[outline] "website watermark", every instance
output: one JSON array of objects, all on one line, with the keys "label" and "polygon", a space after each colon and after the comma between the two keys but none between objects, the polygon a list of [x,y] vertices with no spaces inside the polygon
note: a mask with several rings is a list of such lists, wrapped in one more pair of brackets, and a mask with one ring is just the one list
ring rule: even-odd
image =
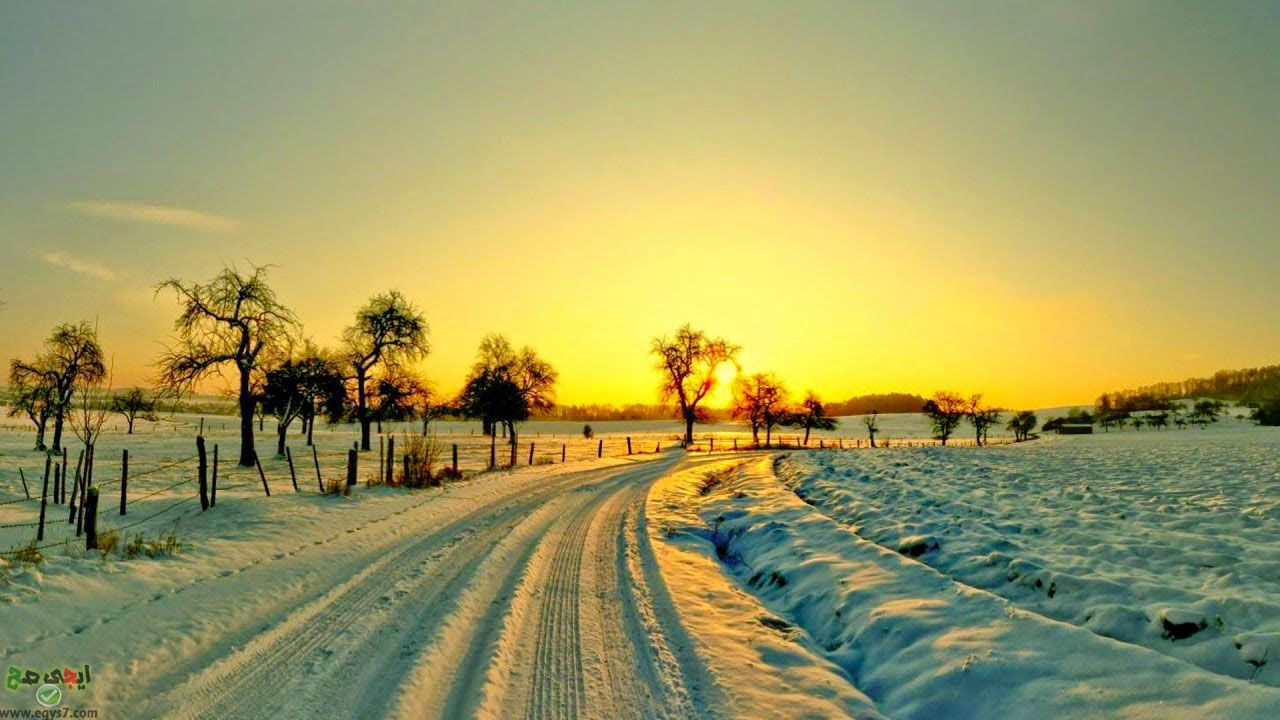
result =
[{"label": "website watermark", "polygon": [[55,718],[98,718],[98,711],[94,709],[69,707],[62,704],[76,692],[85,690],[92,681],[92,673],[89,665],[85,664],[74,668],[66,665],[43,671],[39,669],[9,665],[5,677],[5,689],[15,699],[21,698],[29,692],[38,708],[0,708],[0,720],[7,718],[37,718],[47,720]]}]

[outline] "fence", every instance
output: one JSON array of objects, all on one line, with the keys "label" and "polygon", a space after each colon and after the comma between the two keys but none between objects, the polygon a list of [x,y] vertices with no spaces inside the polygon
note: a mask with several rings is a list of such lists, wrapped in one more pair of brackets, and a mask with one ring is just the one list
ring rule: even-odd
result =
[{"label": "fence", "polygon": [[[16,505],[30,507],[34,518],[18,522],[0,523],[0,530],[35,528],[35,549],[65,546],[85,535],[86,548],[94,548],[96,539],[85,531],[90,492],[94,489],[106,508],[116,507],[105,491],[119,492],[118,516],[130,518],[128,524],[111,526],[116,531],[133,528],[187,505],[205,512],[216,508],[218,493],[260,486],[265,498],[276,492],[325,494],[327,483],[399,484],[409,475],[404,452],[411,435],[379,435],[377,448],[361,454],[357,442],[340,450],[311,446],[295,457],[289,445],[268,472],[258,457],[251,469],[219,461],[219,445],[206,448],[203,436],[196,436],[194,454],[144,467],[130,465],[129,450],[123,450],[118,462],[96,459],[96,450],[81,451],[73,464],[67,451],[44,454],[46,461],[39,478],[18,471],[26,497],[0,500],[0,508]],[[493,436],[430,436],[425,439],[436,458],[436,473],[448,469],[452,478],[522,466],[555,464],[613,457],[646,455],[677,447],[699,453],[744,451],[764,449],[810,450],[871,449],[866,437],[813,437],[806,446],[800,435],[775,436],[768,447],[757,446],[745,436],[703,435],[685,447],[677,435],[663,433],[595,437],[537,434],[512,440]],[[938,447],[940,441],[921,438],[876,438],[876,448]],[[161,486],[140,488],[137,481],[176,469],[182,476]],[[130,508],[167,494],[178,495],[159,508],[142,507],[142,517],[129,516]],[[66,517],[67,538],[45,542],[45,528],[58,527],[59,517]],[[974,438],[951,438],[947,446],[974,446]],[[1012,438],[989,439],[989,445],[1011,444]],[[14,556],[23,549],[0,551],[0,556]]]}]

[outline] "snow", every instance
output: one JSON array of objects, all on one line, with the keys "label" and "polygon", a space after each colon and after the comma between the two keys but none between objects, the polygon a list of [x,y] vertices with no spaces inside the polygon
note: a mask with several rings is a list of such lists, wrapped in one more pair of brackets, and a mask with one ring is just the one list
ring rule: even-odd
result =
[{"label": "snow", "polygon": [[1266,430],[1232,426],[1221,429],[1132,433],[1050,440],[1009,448],[796,453],[779,460],[780,478],[770,457],[751,460],[701,497],[693,480],[680,533],[702,536],[717,547],[720,566],[774,615],[802,630],[885,716],[898,718],[1080,717],[1275,718],[1280,697],[1263,659],[1275,655],[1274,577],[1268,575],[1276,554],[1276,436]]},{"label": "snow", "polygon": [[[475,474],[443,488],[413,491],[365,484],[376,471],[377,450],[361,454],[360,483],[349,497],[321,497],[301,438],[291,437],[301,490],[295,494],[269,428],[258,440],[273,496],[265,497],[255,472],[230,465],[234,428],[207,421],[206,436],[224,450],[217,507],[202,513],[195,499],[192,417],[144,426],[133,437],[114,431],[103,437],[96,483],[103,489],[102,525],[152,537],[175,525],[184,547],[175,556],[125,558],[86,552],[66,520],[66,508],[51,505],[47,542],[43,564],[0,570],[0,653],[16,666],[92,665],[95,681],[67,701],[110,717],[720,717],[995,718],[999,717],[1270,718],[1280,703],[1276,666],[1280,569],[1280,457],[1276,433],[1229,420],[1210,430],[1119,432],[999,447],[686,454],[675,449],[623,458],[625,435],[605,435],[614,451],[597,461],[593,441],[578,440],[568,462]],[[0,502],[22,496],[15,468],[36,468],[30,433],[15,426],[0,433]],[[316,433],[324,475],[342,477],[354,429],[339,425]],[[122,446],[131,450],[130,515],[117,516],[113,484]],[[475,470],[488,454],[482,438],[438,426],[461,445]],[[21,501],[0,506],[0,525],[28,522],[39,507]],[[0,551],[29,542],[33,527],[0,528]],[[662,432],[631,425],[620,431],[664,443]]]}]

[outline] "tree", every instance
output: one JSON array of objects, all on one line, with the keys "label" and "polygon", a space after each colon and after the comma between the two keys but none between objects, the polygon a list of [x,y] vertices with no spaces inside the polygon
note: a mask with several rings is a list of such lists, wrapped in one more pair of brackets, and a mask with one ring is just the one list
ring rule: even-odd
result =
[{"label": "tree", "polygon": [[1033,432],[1038,422],[1036,415],[1031,410],[1026,410],[1015,413],[1006,426],[1013,433],[1016,442],[1021,442],[1027,440],[1031,432]]},{"label": "tree", "polygon": [[651,354],[655,356],[655,367],[662,375],[660,396],[664,402],[675,401],[679,416],[685,423],[684,443],[688,444],[693,442],[693,426],[699,419],[700,404],[714,388],[717,382],[716,371],[723,362],[736,362],[736,356],[740,349],[721,338],[710,338],[702,331],[693,329],[688,323],[678,329],[673,338],[662,337],[652,340]]},{"label": "tree", "polygon": [[34,362],[28,363],[16,359],[11,362],[10,383],[16,387],[26,388],[37,394],[40,401],[47,403],[48,416],[54,420],[53,452],[61,452],[64,424],[71,411],[76,391],[82,387],[94,385],[107,375],[102,350],[98,342],[96,329],[87,322],[59,324],[45,343],[44,350]]},{"label": "tree", "polygon": [[878,422],[878,410],[873,409],[870,414],[863,417],[862,421],[868,432],[871,447],[876,449],[876,436],[879,431]]},{"label": "tree", "polygon": [[110,411],[120,415],[127,421],[127,434],[133,434],[135,421],[139,418],[153,422],[156,418],[154,411],[158,400],[153,397],[149,397],[141,387],[134,387],[111,396]]},{"label": "tree", "polygon": [[1152,414],[1147,417],[1147,423],[1158,430],[1161,430],[1168,426],[1169,418],[1169,414],[1166,410],[1161,412]]},{"label": "tree", "polygon": [[418,411],[429,392],[420,378],[414,374],[398,368],[394,368],[377,379],[371,395],[371,416],[380,426],[384,422],[404,422],[418,417]]},{"label": "tree", "polygon": [[785,424],[792,427],[802,428],[804,432],[803,445],[808,446],[811,430],[831,431],[837,427],[838,421],[834,418],[828,416],[824,405],[821,400],[814,392],[810,391],[798,407],[790,413],[786,420]]},{"label": "tree", "polygon": [[1192,423],[1197,425],[1202,428],[1212,422],[1217,422],[1219,416],[1223,410],[1223,402],[1209,399],[1204,399],[1195,402],[1193,409],[1188,418]]},{"label": "tree", "polygon": [[368,384],[375,368],[382,363],[393,365],[412,362],[424,357],[430,352],[427,340],[428,328],[424,315],[395,289],[375,296],[357,312],[355,323],[343,331],[341,339],[344,359],[351,369],[356,386],[356,418],[360,426],[362,450],[371,450],[370,432],[372,421],[368,406]]},{"label": "tree", "polygon": [[926,401],[922,411],[929,418],[935,437],[945,446],[949,438],[967,414],[967,403],[962,397],[954,393],[941,391],[934,394],[932,398]]},{"label": "tree", "polygon": [[989,429],[999,423],[1001,412],[999,408],[982,406],[982,394],[973,394],[969,400],[966,412],[967,418],[975,431],[975,444],[980,447],[986,443]]},{"label": "tree", "polygon": [[254,391],[255,377],[261,375],[270,356],[282,354],[299,327],[294,314],[278,300],[275,292],[267,283],[267,268],[254,266],[251,273],[245,274],[230,266],[225,267],[207,283],[187,283],[173,277],[159,284],[156,291],[173,290],[183,309],[175,321],[176,341],[159,359],[160,387],[177,395],[190,390],[199,382],[230,367],[237,374],[241,445],[238,462],[241,466],[252,467],[256,458],[253,423],[258,397]]},{"label": "tree", "polygon": [[[288,359],[266,372],[261,401],[261,410],[277,419],[277,455],[284,455],[288,429],[295,420],[313,424],[318,406],[331,416],[341,414],[345,391],[340,371],[334,363],[323,357],[314,348],[308,347],[301,357]],[[312,430],[309,426],[307,433],[307,445],[312,443]]]},{"label": "tree", "polygon": [[1280,426],[1280,397],[1260,401],[1255,403],[1252,409],[1251,417],[1254,422],[1260,425],[1267,426]]},{"label": "tree", "polygon": [[731,412],[732,418],[741,422],[751,430],[754,444],[759,445],[759,432],[762,427],[766,430],[766,446],[771,445],[771,431],[786,418],[786,391],[780,382],[771,374],[758,373],[749,377],[740,377],[734,382]]},{"label": "tree", "polygon": [[9,381],[11,397],[11,405],[8,411],[10,418],[25,414],[35,427],[36,433],[35,450],[42,451],[46,449],[45,438],[48,420],[52,412],[53,400],[53,386],[49,379],[42,375],[29,373],[22,370],[20,361],[14,360],[11,364]]},{"label": "tree", "polygon": [[499,425],[506,430],[512,447],[518,443],[516,424],[527,420],[532,413],[549,411],[554,405],[554,386],[558,376],[553,367],[528,346],[515,353],[506,338],[500,335],[490,335],[483,340],[475,364],[457,404],[460,411],[468,417],[480,419],[491,434]]}]

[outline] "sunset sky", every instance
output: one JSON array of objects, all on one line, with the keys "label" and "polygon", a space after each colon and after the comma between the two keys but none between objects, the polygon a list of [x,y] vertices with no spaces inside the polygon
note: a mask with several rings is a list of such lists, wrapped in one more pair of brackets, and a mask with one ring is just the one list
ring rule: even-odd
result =
[{"label": "sunset sky", "polygon": [[447,392],[457,388],[482,335],[496,331],[537,349],[561,371],[560,400],[571,403],[656,401],[648,341],[687,321],[741,344],[744,370],[773,370],[797,393],[811,387],[833,400],[870,392],[952,389],[1018,407],[1088,402],[1107,389],[1280,361],[1280,9],[1267,3],[782,3],[384,3],[307,2],[10,2],[0,12],[0,356],[30,355],[60,320],[96,319],[119,386],[141,381],[169,334],[176,303],[150,289],[167,275],[204,280],[225,264],[272,264],[274,283],[316,341],[329,344],[370,294],[398,287],[427,313],[434,352],[422,368]]}]

